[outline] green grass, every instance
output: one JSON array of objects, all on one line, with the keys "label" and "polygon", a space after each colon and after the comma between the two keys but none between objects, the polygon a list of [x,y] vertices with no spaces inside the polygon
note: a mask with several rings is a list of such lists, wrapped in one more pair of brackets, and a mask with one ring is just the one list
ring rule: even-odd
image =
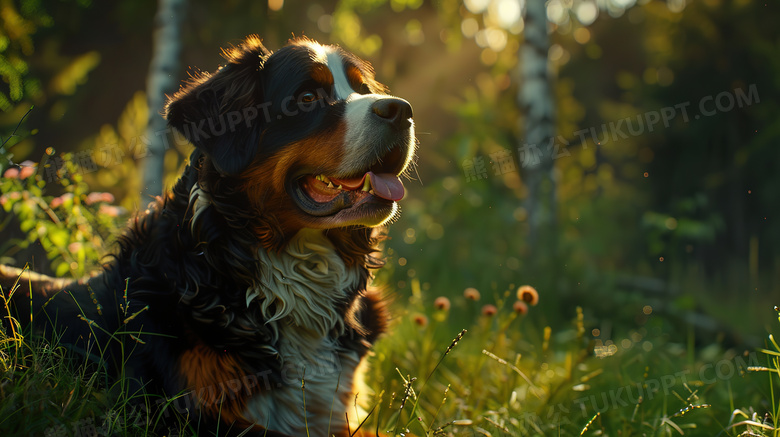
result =
[{"label": "green grass", "polygon": [[[687,333],[668,334],[661,316],[650,316],[648,322],[606,341],[581,309],[575,308],[573,320],[547,327],[535,306],[525,316],[513,311],[514,292],[511,288],[476,301],[453,296],[451,309],[433,309],[433,296],[422,295],[418,281],[412,280],[410,299],[394,303],[395,319],[390,333],[381,339],[371,353],[365,380],[368,388],[359,394],[355,403],[369,413],[358,413],[360,423],[352,423],[350,428],[387,435],[586,436],[780,436],[773,426],[780,417],[780,348],[770,334],[765,348],[755,351],[726,350],[716,344],[695,348]],[[127,392],[122,380],[110,387],[104,371],[71,355],[54,339],[49,343],[21,332],[17,325],[0,334],[0,429],[3,435],[73,435],[93,430],[100,435],[156,435],[155,426],[164,414],[150,407],[151,415],[132,405],[139,395]],[[496,308],[496,314],[483,315],[483,306],[489,299]],[[196,434],[181,421],[181,435]]]},{"label": "green grass", "polygon": [[[13,318],[7,318],[0,332],[0,434],[11,436],[125,435],[130,436],[153,435],[165,413],[163,408],[166,404],[130,391],[127,378],[110,378],[106,370],[103,350],[97,350],[85,355],[73,353],[60,343],[58,334],[48,340],[32,334]],[[21,280],[14,290],[0,290],[5,313],[9,313],[6,294],[19,292],[23,284]],[[174,414],[173,421],[179,423],[179,433],[194,435],[184,419]],[[114,335],[129,335],[125,332]],[[119,371],[124,374],[124,367]]]},{"label": "green grass", "polygon": [[[381,432],[405,428],[415,435],[545,435],[609,435],[780,436],[772,426],[780,416],[778,396],[780,350],[770,335],[769,348],[754,352],[724,349],[716,343],[695,349],[686,332],[679,335],[662,334],[665,321],[656,315],[644,326],[606,342],[597,337],[580,309],[570,323],[552,327],[540,325],[533,308],[526,317],[512,312],[513,293],[510,289],[495,297],[498,314],[490,316],[481,314],[482,302],[454,299],[450,311],[432,309],[433,296],[424,298],[413,287],[412,297],[405,304],[393,332],[374,348],[369,383],[378,392],[370,405]],[[462,329],[469,331],[443,359],[451,339]],[[398,398],[410,391],[414,403],[401,408]],[[405,381],[417,377],[410,390]]]}]

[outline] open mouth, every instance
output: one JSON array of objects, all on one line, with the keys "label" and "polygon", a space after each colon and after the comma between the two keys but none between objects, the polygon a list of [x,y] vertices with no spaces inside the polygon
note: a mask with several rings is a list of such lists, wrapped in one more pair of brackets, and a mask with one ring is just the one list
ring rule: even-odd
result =
[{"label": "open mouth", "polygon": [[292,188],[293,197],[301,209],[311,216],[320,217],[332,216],[346,210],[353,211],[356,216],[377,216],[392,211],[394,202],[401,200],[405,194],[405,188],[398,174],[403,166],[404,157],[397,147],[381,160],[364,171],[354,175],[340,176],[321,174],[303,174],[294,181]]}]

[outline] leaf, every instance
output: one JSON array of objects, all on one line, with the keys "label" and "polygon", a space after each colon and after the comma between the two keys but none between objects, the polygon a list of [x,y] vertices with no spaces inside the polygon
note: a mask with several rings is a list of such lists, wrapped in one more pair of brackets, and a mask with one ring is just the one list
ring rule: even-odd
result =
[{"label": "leaf", "polygon": [[68,273],[70,269],[70,267],[68,263],[63,262],[59,264],[58,264],[55,270],[55,276],[60,277],[61,277]]},{"label": "leaf", "polygon": [[26,219],[28,220],[23,220],[20,224],[20,230],[25,233],[28,232],[33,228],[35,224],[35,220],[31,219]]},{"label": "leaf", "polygon": [[51,242],[56,246],[60,248],[64,248],[67,244],[69,235],[68,236],[68,232],[62,229],[54,228],[49,231],[48,236]]}]

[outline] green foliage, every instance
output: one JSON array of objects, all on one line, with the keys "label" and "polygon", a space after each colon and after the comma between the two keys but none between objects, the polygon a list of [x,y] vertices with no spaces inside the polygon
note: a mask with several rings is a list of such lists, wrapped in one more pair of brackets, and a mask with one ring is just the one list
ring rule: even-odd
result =
[{"label": "green foliage", "polygon": [[3,19],[0,23],[0,77],[5,86],[0,89],[0,110],[9,111],[14,104],[26,98],[34,98],[39,96],[41,92],[41,86],[40,81],[29,75],[29,66],[25,58],[30,56],[34,51],[33,37],[40,27],[50,27],[53,23],[51,17],[46,14],[38,0],[27,0],[22,2],[19,9],[11,0],[4,0],[0,3]]},{"label": "green foliage", "polygon": [[[11,233],[10,227],[18,228],[26,238],[5,240],[0,246],[0,255],[12,256],[18,251],[39,243],[49,258],[53,272],[58,276],[67,275],[78,278],[99,267],[99,261],[106,252],[106,246],[116,234],[120,221],[121,209],[111,205],[114,201],[114,196],[108,193],[91,192],[74,162],[71,154],[56,156],[52,150],[46,163],[40,168],[30,163],[0,169],[0,188],[4,194],[0,197],[0,205],[4,211],[0,225],[0,231]],[[56,181],[64,193],[56,197],[45,193],[46,189],[51,190],[44,180]]]},{"label": "green foliage", "polygon": [[[143,159],[148,153],[149,140],[146,136],[146,125],[149,118],[146,93],[138,92],[128,101],[114,124],[102,124],[98,133],[84,141],[84,150],[93,156],[96,165],[94,171],[86,172],[84,180],[94,189],[109,190],[121,199],[120,205],[130,210],[146,204],[150,201],[141,197],[141,180],[140,175]],[[164,161],[164,168],[166,175],[164,179],[165,186],[172,186],[179,175],[186,158],[193,148],[187,141],[176,141],[172,135],[166,135],[166,140],[169,147],[165,152]]]},{"label": "green foliage", "polygon": [[[394,430],[422,436],[449,435],[575,436],[590,435],[739,435],[748,430],[758,436],[777,436],[780,431],[772,428],[778,417],[780,379],[777,372],[779,352],[770,350],[740,354],[713,345],[696,352],[679,344],[685,339],[659,337],[656,323],[651,323],[620,338],[606,340],[578,308],[573,321],[556,329],[540,326],[533,307],[527,316],[514,312],[510,305],[515,299],[511,289],[495,296],[495,315],[478,302],[463,298],[453,300],[452,308],[437,309],[418,292],[402,308],[392,334],[378,343],[367,379],[375,393],[371,402],[364,402],[370,414],[362,428],[395,435]],[[763,405],[769,405],[767,420],[762,418]],[[467,327],[466,335],[454,337],[461,327]],[[767,372],[771,379],[766,383],[760,372]],[[769,368],[762,365],[769,358]]]},{"label": "green foliage", "polygon": [[[193,435],[197,431],[170,405],[173,401],[146,397],[130,390],[130,381],[125,372],[124,363],[119,368],[119,379],[109,374],[105,361],[107,351],[98,344],[92,343],[93,349],[80,354],[60,344],[58,332],[48,339],[32,335],[28,329],[22,330],[19,321],[7,316],[0,330],[0,378],[3,382],[3,388],[0,392],[0,429],[7,435],[95,435],[140,436],[155,435],[162,431],[160,424],[164,418],[168,425],[174,424],[174,429],[164,431]],[[23,292],[24,281],[20,278],[10,291],[0,288],[0,304],[5,312],[9,314],[9,303],[14,293]],[[129,337],[138,342],[138,332],[129,332],[120,328],[120,332],[110,333],[111,341],[121,342],[121,355],[130,342],[125,343],[118,337]],[[127,301],[123,303],[125,323],[137,314],[127,314]],[[102,329],[81,315],[81,319],[95,329]]]},{"label": "green foliage", "polygon": [[[759,436],[778,436],[771,426],[778,417],[776,390],[780,388],[777,372],[777,351],[761,350],[773,365],[763,367],[764,358],[754,352],[741,355],[713,345],[698,352],[681,347],[679,338],[662,339],[651,322],[620,339],[606,341],[579,308],[573,321],[556,329],[539,325],[533,308],[527,317],[511,310],[514,294],[510,289],[494,297],[498,313],[490,312],[478,302],[463,298],[453,300],[452,308],[436,309],[418,290],[404,307],[392,334],[377,344],[369,376],[375,399],[367,404],[370,415],[362,429],[384,432],[401,431],[423,436],[444,435],[501,435],[524,436],[551,435],[717,435],[737,436],[747,429]],[[772,405],[767,420],[755,418],[753,411],[761,411],[767,401]],[[450,340],[464,326],[469,332]],[[744,415],[749,421],[737,423],[733,418]],[[756,373],[769,372],[769,382]]]},{"label": "green foliage", "polygon": [[112,405],[107,403],[107,397],[98,384],[99,376],[85,372],[85,367],[79,368],[74,360],[63,347],[56,346],[56,341],[52,343],[27,339],[18,332],[9,334],[5,331],[0,331],[0,364],[4,387],[0,404],[0,427],[6,435],[41,435],[53,428],[62,427],[71,432],[70,418],[91,418],[100,417]]}]

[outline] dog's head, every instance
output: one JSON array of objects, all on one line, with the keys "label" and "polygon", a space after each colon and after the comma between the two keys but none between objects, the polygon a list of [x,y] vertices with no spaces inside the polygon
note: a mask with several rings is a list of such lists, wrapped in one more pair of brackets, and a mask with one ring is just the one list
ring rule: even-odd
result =
[{"label": "dog's head", "polygon": [[404,197],[404,187],[400,179],[413,160],[416,145],[411,105],[407,101],[387,95],[387,89],[376,81],[371,65],[338,47],[318,44],[314,40],[299,38],[273,53],[267,50],[257,37],[249,37],[244,43],[224,53],[227,63],[215,73],[199,75],[172,97],[166,109],[168,122],[206,156],[204,165],[212,166],[218,178],[230,181],[247,196],[248,210],[261,215],[273,215],[286,232],[306,227],[326,229],[353,226],[380,226],[398,215],[397,201]]}]

